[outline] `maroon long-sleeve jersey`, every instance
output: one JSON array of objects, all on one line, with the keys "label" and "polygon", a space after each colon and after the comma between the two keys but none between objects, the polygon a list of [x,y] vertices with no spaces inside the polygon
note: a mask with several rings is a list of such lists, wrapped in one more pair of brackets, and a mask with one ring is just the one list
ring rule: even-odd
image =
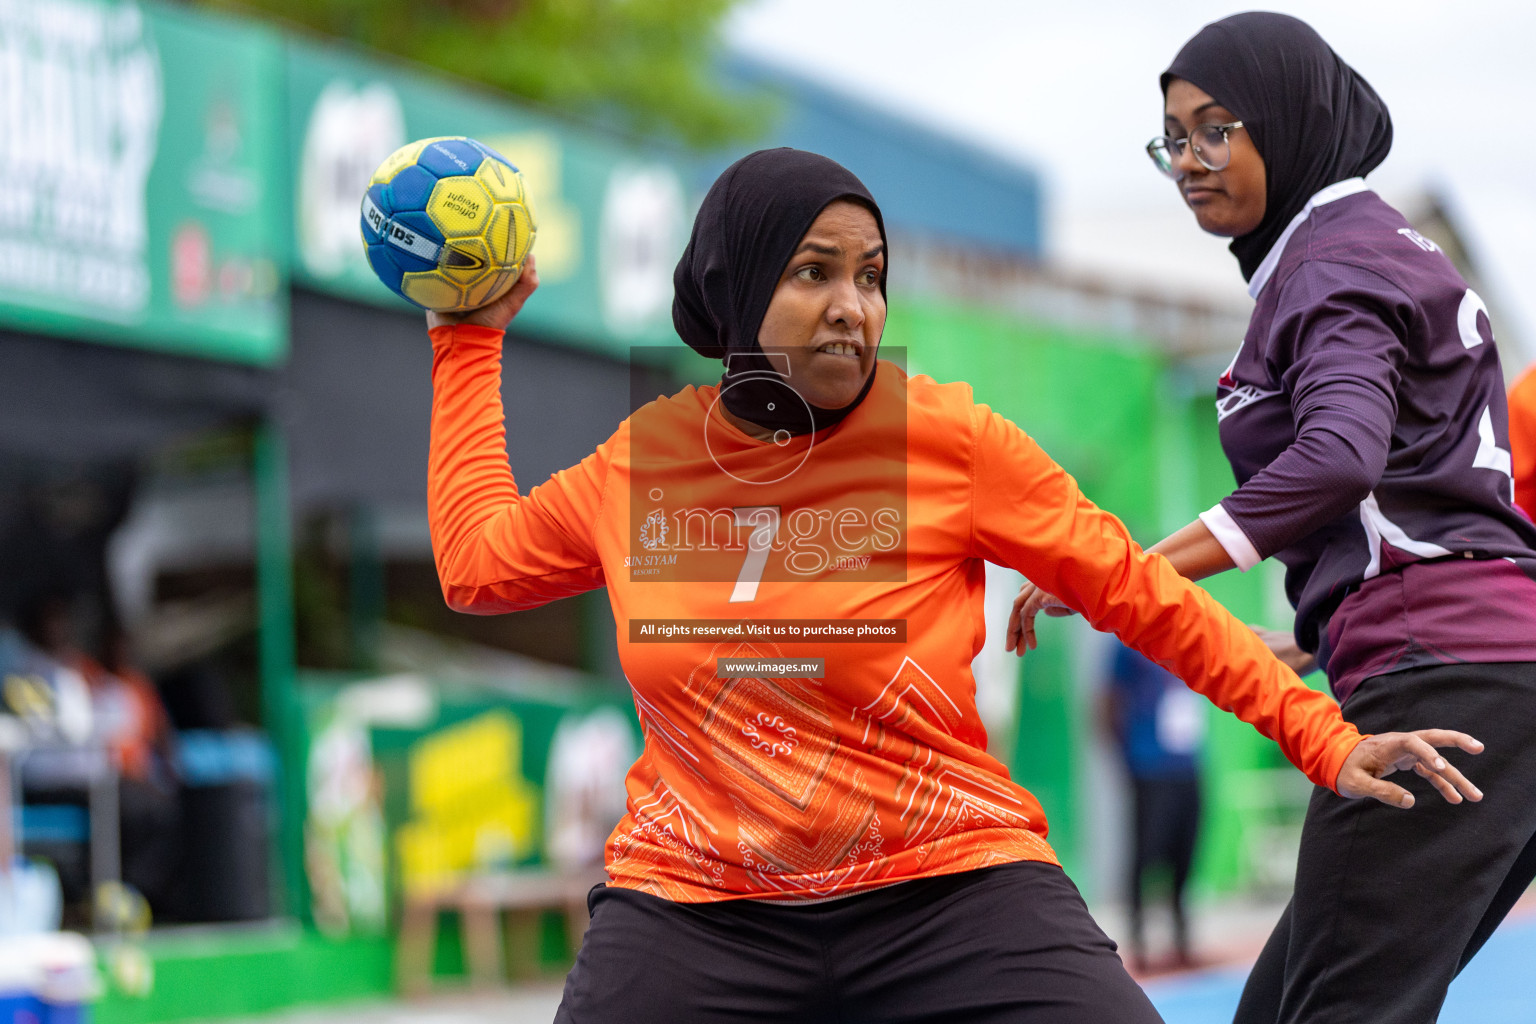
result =
[{"label": "maroon long-sleeve jersey", "polygon": [[1536,527],[1514,507],[1503,377],[1486,308],[1435,243],[1421,235],[1358,178],[1320,191],[1291,224],[1249,283],[1257,303],[1241,348],[1218,384],[1220,437],[1240,487],[1202,517],[1242,568],[1273,555],[1285,563],[1287,594],[1297,610],[1296,633],[1302,648],[1316,652],[1341,700],[1367,675],[1436,663],[1536,660]]}]

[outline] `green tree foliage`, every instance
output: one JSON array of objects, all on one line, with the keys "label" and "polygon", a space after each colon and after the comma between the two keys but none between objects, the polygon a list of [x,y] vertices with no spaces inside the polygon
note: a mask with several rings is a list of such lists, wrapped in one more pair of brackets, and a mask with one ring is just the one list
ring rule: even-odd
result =
[{"label": "green tree foliage", "polygon": [[725,92],[713,78],[711,64],[720,47],[722,19],[742,0],[192,0],[203,6],[268,15],[330,35],[356,41],[580,116],[619,121],[624,128],[646,133],[660,132],[701,148],[748,141],[760,135],[770,112],[765,100]]}]

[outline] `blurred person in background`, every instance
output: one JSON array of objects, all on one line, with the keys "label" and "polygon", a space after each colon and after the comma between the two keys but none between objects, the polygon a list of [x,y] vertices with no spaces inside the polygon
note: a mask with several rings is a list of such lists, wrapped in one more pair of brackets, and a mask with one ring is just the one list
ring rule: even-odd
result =
[{"label": "blurred person in background", "polygon": [[175,776],[174,735],[167,712],[154,683],[133,661],[131,637],[116,622],[107,626],[103,661],[85,674],[91,689],[97,736],[107,747],[118,769],[123,881],[139,889],[153,908],[164,907],[178,857],[180,810],[178,781]]},{"label": "blurred person in background", "polygon": [[1531,519],[1536,520],[1536,363],[1525,370],[1512,386],[1508,395],[1510,444],[1515,502]]},{"label": "blurred person in background", "polygon": [[69,599],[63,594],[43,590],[23,601],[15,616],[16,634],[10,646],[12,664],[4,667],[4,695],[8,708],[28,723],[34,735],[41,745],[77,746],[86,743],[92,734],[93,722],[90,692],[85,678],[73,661]]},{"label": "blurred person in background", "polygon": [[[1488,744],[1477,770],[1487,801],[1452,813],[1440,800],[1411,817],[1316,790],[1306,815],[1293,898],[1249,978],[1238,1013],[1239,1024],[1344,1020],[1433,1021],[1449,986],[1536,876],[1536,747],[1528,735],[1536,713],[1536,527],[1513,506],[1503,376],[1485,310],[1444,254],[1369,188],[1363,179],[1391,149],[1392,126],[1385,103],[1307,24],[1285,15],[1247,12],[1208,25],[1188,42],[1162,77],[1166,131],[1146,147],[1158,168],[1175,182],[1201,229],[1228,238],[1256,304],[1243,344],[1217,385],[1220,438],[1239,484],[1236,492],[1152,548],[1193,580],[1276,556],[1285,565],[1287,594],[1297,611],[1293,634],[1265,634],[1277,653],[1300,672],[1322,666],[1348,720],[1367,733],[1430,719],[1476,735]],[[1047,588],[1025,585],[1016,601],[1009,641],[1021,651],[1034,645],[1034,615],[1053,604]]]},{"label": "blurred person in background", "polygon": [[1131,782],[1133,823],[1126,878],[1131,960],[1139,972],[1147,969],[1143,896],[1149,872],[1165,868],[1169,879],[1175,965],[1183,967],[1193,966],[1184,893],[1194,856],[1199,827],[1201,806],[1199,749],[1205,733],[1205,704],[1180,679],[1129,647],[1116,645],[1100,696],[1099,711],[1101,729],[1115,744]]},{"label": "blurred person in background", "polygon": [[[88,703],[89,728],[74,739],[74,746],[96,746],[106,751],[117,779],[122,880],[142,891],[153,906],[162,901],[171,882],[177,848],[178,790],[171,769],[169,720],[154,684],[131,662],[129,637],[119,626],[109,625],[104,643],[105,663],[87,652],[77,611],[78,597],[62,592],[43,592],[25,604],[20,619],[22,632],[39,656],[60,667],[56,675],[81,689],[79,698]],[[56,770],[46,757],[29,759],[25,778],[33,799],[42,802],[83,800],[85,783],[67,758],[58,760]]]},{"label": "blurred person in background", "polygon": [[173,734],[168,715],[155,684],[137,665],[133,658],[131,637],[122,627],[114,623],[107,628],[102,663],[93,663],[86,677],[91,686],[98,734],[113,753],[122,775],[127,779],[158,784],[171,782]]},{"label": "blurred person in background", "polygon": [[47,588],[34,591],[22,600],[15,615],[18,642],[11,645],[10,665],[2,667],[5,708],[26,724],[27,744],[18,754],[17,793],[23,805],[50,809],[52,827],[34,832],[26,827],[27,815],[20,814],[22,848],[51,865],[58,875],[67,925],[88,920],[91,901],[90,842],[102,840],[84,823],[93,787],[106,770],[94,739],[95,723],[91,688],[76,656],[71,593]]},{"label": "blurred person in background", "polygon": [[[556,1019],[571,1022],[847,1021],[1148,1022],[1158,1019],[1056,861],[1040,804],[987,753],[969,666],[983,644],[984,559],[1012,566],[1057,588],[1092,621],[1175,668],[1199,690],[1269,734],[1319,784],[1395,802],[1406,794],[1380,776],[1413,766],[1476,795],[1429,744],[1478,745],[1471,737],[1433,730],[1361,739],[1326,698],[1304,687],[1251,632],[1161,560],[1142,555],[1118,520],[1087,503],[1072,480],[1015,425],[973,402],[968,386],[909,376],[877,354],[885,319],[887,248],[878,206],[856,177],[825,157],[781,148],[753,153],[727,168],[705,198],[675,277],[674,322],[687,345],[727,366],[721,385],[688,389],[640,408],[591,456],[522,495],[508,465],[500,392],[503,331],[538,285],[533,262],[505,297],[465,315],[428,314],[434,359],[429,498],[434,550],[445,599],[460,611],[501,614],[604,587],[614,608],[620,657],[644,728],[644,750],[627,774],[628,812],[607,842],[608,883],[588,896],[593,916]],[[873,579],[784,575],[791,552],[775,541],[780,513],[791,524],[884,486],[888,467],[907,502],[891,572]],[[662,622],[905,619],[904,644],[635,639],[630,627],[653,615]],[[716,561],[730,572],[660,578],[639,571],[665,534],[642,514],[664,498],[680,508],[721,509],[741,527]],[[784,654],[824,656],[824,678],[728,675],[717,659]]]}]

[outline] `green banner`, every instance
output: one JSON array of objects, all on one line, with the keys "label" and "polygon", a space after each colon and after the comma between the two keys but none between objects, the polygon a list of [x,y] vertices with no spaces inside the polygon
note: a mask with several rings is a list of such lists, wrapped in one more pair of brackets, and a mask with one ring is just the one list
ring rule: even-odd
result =
[{"label": "green banner", "polygon": [[195,15],[176,8],[97,0],[30,0],[0,4],[0,288],[0,322],[19,329],[260,364],[278,362],[287,351],[287,287],[283,268],[286,227],[279,81],[282,47],[276,34],[255,26]]},{"label": "green banner", "polygon": [[625,145],[613,137],[581,130],[486,93],[451,85],[397,63],[294,42],[289,45],[289,132],[294,161],[294,277],[312,288],[364,302],[415,310],[376,280],[364,257],[359,225],[361,197],[376,166],[399,146],[421,137],[470,135],[502,153],[523,171],[539,227],[534,250],[542,287],[518,319],[521,327],[592,349],[622,355],[630,345],[674,343],[670,320],[672,268],[685,245],[692,208],[677,163],[665,154]]}]

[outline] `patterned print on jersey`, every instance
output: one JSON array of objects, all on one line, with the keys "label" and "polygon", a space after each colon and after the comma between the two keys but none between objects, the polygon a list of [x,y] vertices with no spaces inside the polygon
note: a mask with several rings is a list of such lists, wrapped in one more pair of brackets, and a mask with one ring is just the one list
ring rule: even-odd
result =
[{"label": "patterned print on jersey", "polygon": [[[909,377],[883,360],[867,399],[835,429],[812,438],[797,436],[768,458],[804,468],[743,484],[765,447],[717,416],[714,388],[689,389],[639,409],[593,455],[522,496],[507,467],[499,396],[499,334],[460,326],[434,330],[434,415],[429,497],[439,571],[449,604],[481,613],[509,612],[603,585],[619,625],[618,648],[646,741],[626,780],[628,811],[609,838],[607,865],[611,883],[684,903],[751,897],[788,901],[821,899],[900,881],[1022,860],[1054,861],[1043,808],[987,750],[969,665],[983,642],[984,559],[1017,567],[1087,616],[1180,672],[1193,686],[1271,735],[1317,783],[1330,786],[1358,736],[1326,698],[1305,687],[1274,660],[1255,635],[1159,558],[1139,552],[1119,522],[1083,499],[1074,482],[1017,427],[973,402],[968,387]],[[838,630],[875,620],[904,623],[904,639],[758,637],[751,631],[773,622],[821,623]],[[721,677],[720,660],[821,659],[822,678]],[[707,543],[720,564],[659,563],[664,552]],[[841,572],[834,554],[856,558],[874,551],[890,570]],[[751,639],[679,632],[679,623],[721,623]],[[636,436],[645,440],[643,486],[635,487]],[[631,622],[658,623],[650,638],[631,638]]]}]

